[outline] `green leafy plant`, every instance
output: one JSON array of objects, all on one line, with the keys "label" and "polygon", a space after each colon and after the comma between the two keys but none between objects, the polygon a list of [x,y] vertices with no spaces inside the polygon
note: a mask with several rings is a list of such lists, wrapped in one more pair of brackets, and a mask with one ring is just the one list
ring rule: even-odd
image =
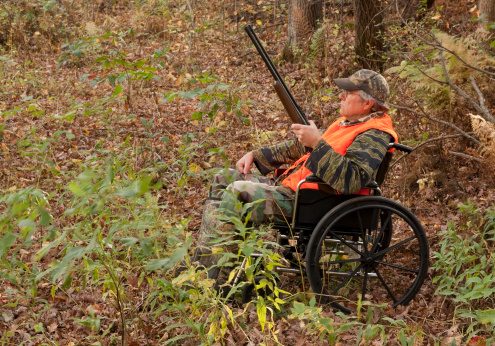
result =
[{"label": "green leafy plant", "polygon": [[434,253],[436,258],[433,268],[438,272],[433,281],[438,284],[436,293],[450,297],[457,305],[455,319],[464,326],[464,332],[469,341],[475,334],[486,336],[487,340],[494,341],[495,313],[494,307],[495,287],[495,271],[493,270],[495,263],[493,256],[495,240],[495,208],[491,207],[483,211],[471,202],[458,205],[464,216],[463,221],[458,224],[450,223],[446,231],[442,232],[439,251]]},{"label": "green leafy plant", "polygon": [[[468,82],[471,74],[476,73],[471,66],[480,69],[486,68],[490,65],[491,57],[475,50],[477,43],[467,38],[460,38],[454,37],[436,30],[433,33],[435,41],[442,44],[442,48],[426,41],[418,42],[416,48],[401,62],[400,66],[389,68],[386,72],[399,72],[400,78],[407,79],[415,91],[417,96],[421,98],[427,98],[430,103],[446,107],[452,100],[454,90],[446,83],[446,77],[443,68],[444,65],[448,76],[452,83],[462,86]],[[439,54],[444,50],[454,52],[457,54],[449,54],[444,52],[444,56]],[[482,74],[477,73],[478,77],[482,77]],[[464,62],[469,62],[470,67]]]}]

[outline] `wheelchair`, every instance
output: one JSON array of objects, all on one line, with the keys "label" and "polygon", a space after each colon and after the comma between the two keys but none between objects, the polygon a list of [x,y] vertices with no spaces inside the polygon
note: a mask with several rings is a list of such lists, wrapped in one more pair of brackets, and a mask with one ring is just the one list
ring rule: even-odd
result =
[{"label": "wheelchair", "polygon": [[[420,222],[407,208],[396,202],[382,197],[380,188],[389,167],[393,153],[388,151],[379,168],[376,180],[366,187],[372,191],[370,196],[337,194],[331,192],[328,185],[314,176],[310,176],[299,183],[295,196],[295,203],[292,220],[288,223],[274,224],[278,243],[283,249],[283,253],[290,266],[275,266],[274,271],[278,273],[289,273],[306,276],[317,301],[321,305],[329,304],[334,308],[346,314],[352,313],[368,303],[391,305],[394,309],[399,305],[406,305],[414,298],[420,289],[427,275],[429,260],[429,247],[426,234]],[[410,154],[412,148],[396,143],[390,143],[390,147]],[[252,296],[255,286],[251,284],[246,287],[243,297],[246,302]],[[319,183],[319,190],[301,188],[305,182]],[[271,293],[264,291],[260,294]]]}]

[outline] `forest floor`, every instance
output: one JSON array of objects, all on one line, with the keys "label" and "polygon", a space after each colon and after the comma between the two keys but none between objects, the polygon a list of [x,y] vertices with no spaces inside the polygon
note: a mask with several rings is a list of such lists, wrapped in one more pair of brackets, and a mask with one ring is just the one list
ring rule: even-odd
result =
[{"label": "forest floor", "polygon": [[[4,43],[0,57],[0,107],[2,126],[0,171],[3,215],[0,251],[1,260],[0,317],[1,345],[178,344],[194,345],[200,343],[241,345],[266,344],[300,345],[313,344],[439,344],[466,343],[466,326],[456,321],[456,303],[444,295],[434,294],[438,287],[433,281],[438,274],[432,267],[417,297],[406,307],[375,306],[366,316],[344,316],[327,307],[306,305],[312,294],[302,292],[298,280],[282,279],[281,289],[295,293],[278,311],[271,305],[262,323],[258,304],[243,305],[237,300],[222,303],[213,291],[192,298],[175,286],[171,272],[156,270],[170,262],[194,247],[211,176],[217,167],[232,166],[247,151],[291,138],[290,123],[271,86],[272,79],[241,28],[246,21],[258,22],[259,34],[303,108],[311,112],[311,118],[323,129],[338,116],[339,101],[331,77],[347,75],[357,68],[348,56],[354,32],[343,22],[331,56],[310,60],[304,56],[296,63],[281,62],[277,53],[282,50],[286,33],[286,7],[274,13],[259,3],[246,3],[242,11],[198,1],[192,17],[186,3],[168,4],[167,9],[141,7],[68,10],[64,15],[80,24],[71,45],[60,45],[44,31],[27,32]],[[441,250],[441,239],[451,223],[466,224],[466,216],[457,209],[460,203],[475,205],[478,210],[486,210],[495,203],[495,189],[484,168],[471,160],[448,155],[448,150],[462,148],[473,154],[469,143],[458,140],[447,143],[433,142],[394,164],[383,189],[385,196],[403,204],[419,218],[428,236],[430,255]],[[397,110],[392,115],[399,137],[409,144],[418,143],[424,133],[436,127],[410,113]],[[392,89],[405,92],[406,88],[395,74],[388,76]],[[301,300],[306,310],[298,313],[297,305]],[[351,20],[340,14],[342,22]],[[163,17],[152,11],[162,11]]]}]

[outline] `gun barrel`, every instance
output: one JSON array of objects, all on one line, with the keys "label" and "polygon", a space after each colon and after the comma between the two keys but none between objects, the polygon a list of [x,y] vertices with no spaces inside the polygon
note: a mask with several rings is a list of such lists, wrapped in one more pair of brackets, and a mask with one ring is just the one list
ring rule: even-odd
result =
[{"label": "gun barrel", "polygon": [[246,25],[245,30],[253,43],[255,47],[265,63],[270,72],[275,80],[281,80],[281,77],[278,72],[276,68],[259,40],[253,29],[251,25]]},{"label": "gun barrel", "polygon": [[293,121],[296,113],[299,120],[294,122],[310,125],[304,113],[294,98],[269,56],[258,38],[251,25],[246,25],[244,28],[267,67],[275,80],[275,88],[286,110]]}]

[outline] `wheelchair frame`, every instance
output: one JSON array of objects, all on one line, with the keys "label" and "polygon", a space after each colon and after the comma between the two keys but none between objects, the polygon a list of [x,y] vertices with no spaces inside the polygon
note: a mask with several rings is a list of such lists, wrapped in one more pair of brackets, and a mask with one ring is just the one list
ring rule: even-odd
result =
[{"label": "wheelchair frame", "polygon": [[[427,274],[429,259],[429,248],[426,234],[419,220],[406,208],[397,202],[381,197],[380,187],[387,172],[392,155],[389,151],[378,170],[377,179],[366,187],[372,190],[371,196],[349,195],[333,195],[317,190],[301,188],[305,181],[329,186],[314,176],[310,176],[300,182],[297,187],[291,224],[275,224],[273,228],[277,230],[277,243],[283,247],[285,258],[294,265],[288,267],[276,266],[273,271],[281,273],[305,274],[317,299],[320,304],[330,304],[334,308],[349,314],[369,302],[377,304],[390,303],[393,308],[408,304],[418,293]],[[406,146],[391,142],[389,147],[410,153],[412,149]],[[249,297],[248,289],[255,289],[253,284],[245,289],[243,300],[247,301]],[[237,282],[242,274],[242,269],[233,281]],[[316,214],[315,218],[308,216],[309,212]],[[241,268],[245,268],[246,258]]]}]

